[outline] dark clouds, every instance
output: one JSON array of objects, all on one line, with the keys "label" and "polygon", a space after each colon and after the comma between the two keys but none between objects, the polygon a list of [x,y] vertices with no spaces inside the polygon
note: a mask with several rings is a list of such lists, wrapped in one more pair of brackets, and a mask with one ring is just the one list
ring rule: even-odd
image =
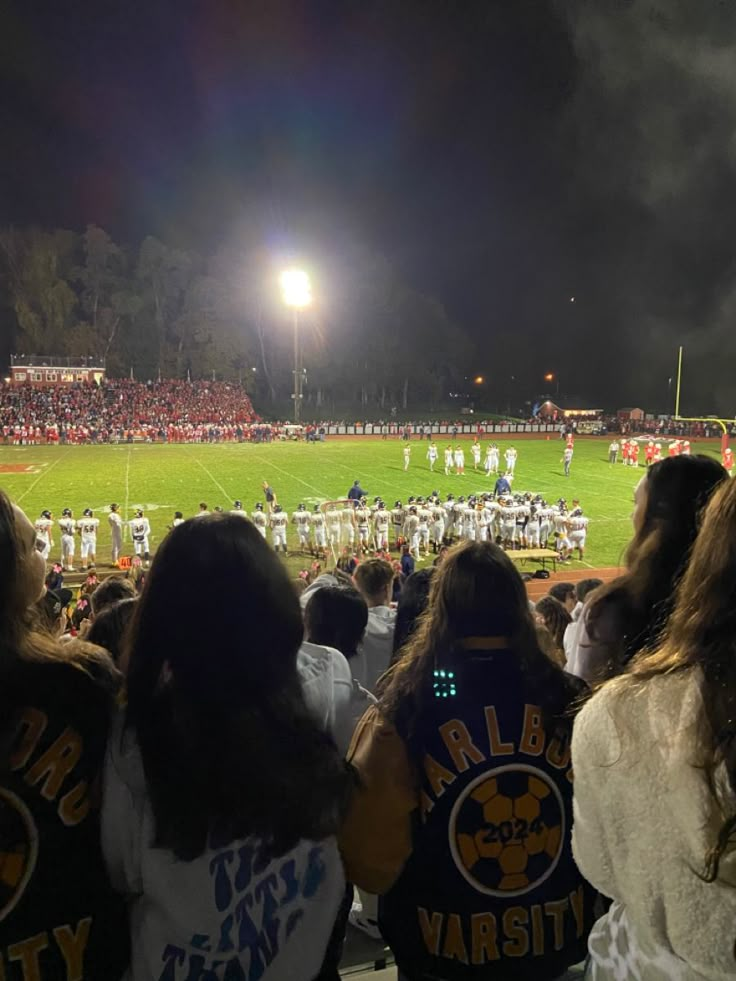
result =
[{"label": "dark clouds", "polygon": [[417,288],[435,293],[478,343],[481,370],[506,397],[536,394],[545,371],[555,371],[563,389],[609,406],[636,402],[651,410],[664,409],[678,343],[686,344],[686,410],[732,412],[736,409],[729,360],[735,353],[736,279],[733,240],[736,134],[736,5],[714,0],[400,0],[170,0],[105,6],[82,0],[71,6],[10,2],[0,16],[0,111],[5,143],[0,159],[0,220],[80,227],[93,220],[130,243],[151,231],[176,244],[213,251],[223,243],[277,250],[297,247],[325,266],[324,281],[335,283],[355,270],[340,267],[363,246],[386,256]]},{"label": "dark clouds", "polygon": [[676,0],[616,3],[583,2],[564,5],[579,66],[577,89],[564,122],[576,151],[574,163],[577,204],[570,230],[600,317],[589,325],[597,346],[611,348],[619,358],[628,400],[650,404],[666,391],[667,377],[673,374],[678,343],[685,344],[684,412],[736,412],[732,366],[736,348],[736,267],[732,217],[736,201],[736,8],[733,4]]}]

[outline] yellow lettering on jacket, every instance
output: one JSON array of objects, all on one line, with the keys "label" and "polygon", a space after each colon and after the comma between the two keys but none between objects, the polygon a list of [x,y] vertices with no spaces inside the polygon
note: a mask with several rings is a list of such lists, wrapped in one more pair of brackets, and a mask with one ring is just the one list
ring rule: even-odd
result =
[{"label": "yellow lettering on jacket", "polygon": [[84,955],[92,921],[91,916],[78,921],[76,932],[68,925],[58,927],[53,930],[53,935],[58,944],[66,963],[67,975],[66,981],[84,981]]},{"label": "yellow lettering on jacket", "polygon": [[439,731],[451,757],[454,765],[459,773],[465,772],[471,763],[479,764],[485,761],[484,755],[474,744],[468,730],[462,721],[454,719],[441,725]]},{"label": "yellow lettering on jacket", "polygon": [[519,747],[520,752],[532,756],[539,756],[543,752],[545,740],[545,734],[542,722],[542,714],[539,707],[531,705],[525,705],[522,735]]},{"label": "yellow lettering on jacket", "polygon": [[499,756],[512,755],[514,752],[514,743],[502,742],[500,732],[497,714],[494,706],[489,706],[485,708],[485,716],[489,742],[490,751],[492,756]]},{"label": "yellow lettering on jacket", "polygon": [[12,945],[8,949],[8,958],[11,962],[20,961],[23,981],[41,981],[41,974],[38,957],[40,953],[48,947],[47,933],[41,933]]},{"label": "yellow lettering on jacket", "polygon": [[67,727],[48,749],[36,762],[25,775],[24,780],[29,786],[33,786],[42,780],[41,795],[48,800],[53,800],[59,793],[62,783],[80,759],[82,750],[82,740],[71,728]]},{"label": "yellow lettering on jacket", "polygon": [[545,914],[553,918],[555,950],[559,951],[562,947],[564,942],[564,913],[568,909],[569,903],[567,898],[561,900],[548,902],[544,904],[544,910]]},{"label": "yellow lettering on jacket", "polygon": [[424,760],[424,766],[425,772],[433,792],[436,798],[440,798],[443,794],[446,788],[450,786],[455,780],[456,776],[433,758],[430,754],[426,754]]},{"label": "yellow lettering on jacket", "polygon": [[471,915],[472,959],[473,965],[482,965],[490,961],[495,961],[499,959],[499,952],[497,944],[497,926],[495,916],[490,913],[480,913]]},{"label": "yellow lettering on jacket", "polygon": [[525,927],[529,918],[527,910],[517,906],[508,908],[503,915],[503,930],[507,939],[503,945],[503,955],[510,957],[525,957],[529,950],[529,942],[528,933]]},{"label": "yellow lettering on jacket", "polygon": [[435,956],[439,955],[439,948],[443,917],[441,913],[437,912],[433,912],[430,919],[426,909],[419,907],[417,912],[420,926],[422,933],[425,945],[429,953]]},{"label": "yellow lettering on jacket", "polygon": [[10,766],[12,770],[18,770],[26,765],[48,723],[47,716],[41,711],[31,707],[27,707],[23,711],[19,722],[17,736],[17,745],[10,758]]},{"label": "yellow lettering on jacket", "polygon": [[463,936],[461,917],[457,914],[449,914],[447,918],[447,926],[442,954],[445,958],[458,960],[464,964],[468,964],[468,957]]}]

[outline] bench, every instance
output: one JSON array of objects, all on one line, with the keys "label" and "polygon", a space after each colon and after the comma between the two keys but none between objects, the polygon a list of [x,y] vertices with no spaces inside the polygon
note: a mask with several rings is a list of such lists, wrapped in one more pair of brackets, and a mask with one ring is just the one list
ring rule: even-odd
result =
[{"label": "bench", "polygon": [[546,568],[546,562],[551,562],[553,567],[553,571],[556,572],[557,553],[552,549],[531,549],[509,550],[505,553],[514,563],[525,563],[527,560],[540,562],[543,568]]}]

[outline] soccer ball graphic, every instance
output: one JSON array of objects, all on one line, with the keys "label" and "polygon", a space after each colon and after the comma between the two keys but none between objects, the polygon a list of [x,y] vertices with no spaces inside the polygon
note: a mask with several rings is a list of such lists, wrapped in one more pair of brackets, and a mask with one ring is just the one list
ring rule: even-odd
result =
[{"label": "soccer ball graphic", "polygon": [[483,774],[469,785],[454,806],[450,823],[450,848],[459,871],[478,891],[500,897],[518,896],[535,888],[551,874],[559,860],[565,831],[564,805],[558,788],[543,771],[525,765],[508,765]]}]

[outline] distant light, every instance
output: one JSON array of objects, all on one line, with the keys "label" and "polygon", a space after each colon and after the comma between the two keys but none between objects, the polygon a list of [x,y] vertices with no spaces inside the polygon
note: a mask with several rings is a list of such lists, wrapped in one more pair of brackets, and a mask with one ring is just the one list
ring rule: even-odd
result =
[{"label": "distant light", "polygon": [[478,385],[483,384],[484,382],[484,377],[479,375],[480,376],[475,377],[474,379],[474,383]]},{"label": "distant light", "polygon": [[575,296],[573,296],[570,298],[570,302],[573,303],[575,302]]},{"label": "distant light", "polygon": [[283,299],[286,305],[295,308],[303,308],[310,305],[312,301],[311,283],[308,275],[305,271],[297,269],[289,269],[280,274],[280,283]]},{"label": "distant light", "polygon": [[6,384],[11,382],[11,378],[10,377],[6,377],[5,376],[4,381]]},{"label": "distant light", "polygon": [[550,382],[554,380],[554,374],[552,373],[548,373],[544,375],[544,380]]},{"label": "distant light", "polygon": [[257,368],[256,367],[252,367],[251,370],[252,372],[256,372],[257,370]]}]

